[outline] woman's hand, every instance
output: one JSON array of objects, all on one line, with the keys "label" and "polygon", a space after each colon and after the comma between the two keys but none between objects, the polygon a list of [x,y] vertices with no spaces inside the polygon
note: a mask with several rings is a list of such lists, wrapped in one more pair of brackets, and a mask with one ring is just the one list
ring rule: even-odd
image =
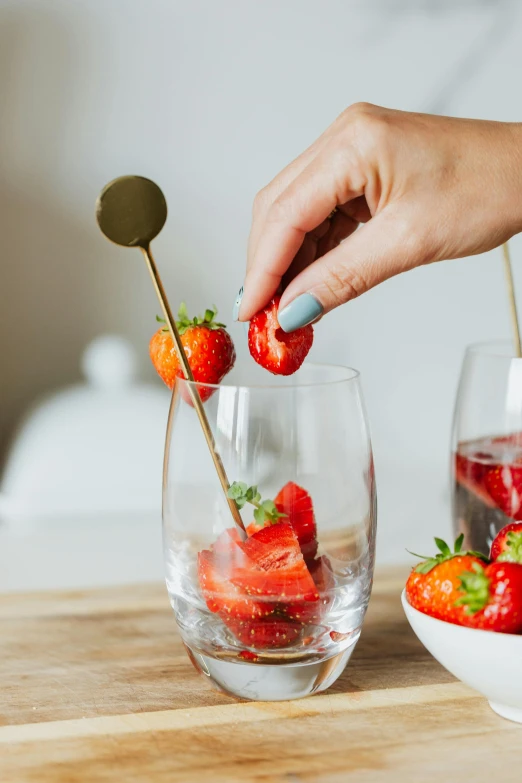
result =
[{"label": "woman's hand", "polygon": [[246,321],[267,304],[282,282],[284,290],[279,311],[279,320],[284,330],[291,332],[394,275],[425,263],[481,253],[497,246],[522,229],[522,125],[451,118],[394,111],[367,104],[357,104],[348,108],[318,140],[278,175],[255,199],[244,290],[239,310],[239,320]]}]

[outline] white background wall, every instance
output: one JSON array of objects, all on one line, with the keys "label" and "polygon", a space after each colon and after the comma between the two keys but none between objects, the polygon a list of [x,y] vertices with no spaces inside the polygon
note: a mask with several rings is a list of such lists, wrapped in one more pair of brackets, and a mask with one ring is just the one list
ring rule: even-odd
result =
[{"label": "white background wall", "polygon": [[[6,438],[27,405],[38,395],[78,379],[78,357],[86,342],[108,330],[128,335],[141,353],[143,375],[149,373],[147,349],[157,307],[141,261],[104,241],[94,223],[93,204],[102,185],[122,173],[140,173],[158,181],[166,193],[171,215],[154,248],[173,302],[183,297],[195,310],[215,301],[227,319],[242,278],[252,199],[258,190],[318,135],[344,107],[360,99],[399,108],[508,120],[522,120],[522,8],[516,0],[430,0],[189,0],[0,0],[0,223],[2,239],[0,329],[3,431]],[[402,559],[404,548],[426,547],[432,535],[449,532],[447,469],[452,407],[463,346],[472,341],[508,335],[509,327],[500,255],[493,253],[479,258],[437,265],[394,279],[332,314],[317,327],[313,359],[353,365],[361,369],[374,438],[379,493],[380,561]],[[231,328],[241,354],[246,350],[241,328]],[[522,242],[513,242],[515,265],[522,263]]]}]

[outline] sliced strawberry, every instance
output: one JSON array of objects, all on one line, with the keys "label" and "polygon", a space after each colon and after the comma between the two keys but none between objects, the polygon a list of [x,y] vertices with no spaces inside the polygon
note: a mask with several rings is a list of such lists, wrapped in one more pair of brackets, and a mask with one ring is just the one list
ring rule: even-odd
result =
[{"label": "sliced strawberry", "polygon": [[311,575],[317,588],[319,595],[319,600],[314,602],[307,601],[293,602],[280,608],[286,616],[302,623],[312,622],[319,623],[325,613],[328,606],[331,602],[332,596],[330,592],[335,585],[333,574],[331,569],[331,565],[327,557],[323,555],[308,566]]},{"label": "sliced strawberry", "polygon": [[329,591],[335,587],[335,581],[330,561],[327,556],[323,555],[308,566],[311,575],[321,597],[325,596]]},{"label": "sliced strawberry", "polygon": [[241,547],[251,560],[261,571],[253,571],[249,569],[236,569],[231,577],[233,583],[253,595],[278,596],[283,604],[290,600],[298,600],[317,601],[319,596],[315,584],[305,563],[299,547],[299,542],[291,525],[284,520],[261,529],[249,538]]},{"label": "sliced strawberry", "polygon": [[294,643],[299,637],[302,632],[302,626],[298,623],[293,622],[282,617],[274,616],[261,620],[246,622],[232,622],[228,624],[229,628],[239,641],[248,646],[258,649],[275,648],[288,646]]},{"label": "sliced strawberry", "polygon": [[310,324],[291,333],[287,333],[282,330],[279,324],[277,315],[281,296],[275,296],[267,306],[253,317],[250,322],[248,336],[248,344],[250,352],[255,361],[273,374],[290,375],[297,371],[305,359],[313,343],[313,328]]},{"label": "sliced strawberry", "polygon": [[487,475],[485,476],[484,483],[491,497],[499,509],[507,516],[513,519],[518,520],[522,519],[522,466],[502,465],[488,471]]},{"label": "sliced strawberry", "polygon": [[522,447],[522,432],[515,432],[507,435],[499,436],[492,438],[491,443],[497,445],[499,444],[504,445],[508,445],[515,448],[519,448]]},{"label": "sliced strawberry", "polygon": [[230,577],[235,586],[248,595],[277,599],[279,612],[302,623],[318,620],[321,613],[318,590],[303,559],[295,533],[288,522],[278,522],[254,533],[243,545],[244,551],[259,570],[248,568],[236,568]]},{"label": "sliced strawberry", "polygon": [[266,522],[262,524],[261,525],[255,522],[251,522],[246,528],[247,536],[249,537],[253,535],[269,523]]},{"label": "sliced strawberry", "polygon": [[212,551],[220,553],[234,551],[238,549],[242,551],[239,545],[242,543],[242,538],[237,528],[227,528],[221,533],[211,547]]},{"label": "sliced strawberry", "polygon": [[280,612],[286,617],[304,625],[308,623],[319,623],[324,614],[325,607],[321,599],[314,601],[299,601],[283,604],[280,608]]},{"label": "sliced strawberry", "polygon": [[296,533],[303,556],[308,560],[314,558],[317,552],[317,531],[312,499],[307,491],[293,482],[288,482],[280,491],[274,500],[278,511],[287,515],[286,521],[290,523]]},{"label": "sliced strawberry", "polygon": [[473,454],[473,458],[469,458],[458,452],[455,456],[455,477],[458,483],[477,496],[489,507],[494,507],[494,502],[491,498],[487,489],[484,485],[484,480],[487,474],[491,469],[491,464],[478,461],[481,457],[490,457],[485,453],[478,452]]},{"label": "sliced strawberry", "polygon": [[[275,608],[275,603],[256,601],[251,598],[237,586],[231,583],[228,568],[231,560],[227,554],[223,559],[219,552],[213,552],[209,550],[203,550],[198,555],[198,576],[201,590],[210,611],[219,614],[227,626],[231,620],[238,620],[242,621],[265,617],[271,614]],[[249,570],[247,557],[242,553],[244,570]],[[253,564],[249,564],[254,568]]]}]

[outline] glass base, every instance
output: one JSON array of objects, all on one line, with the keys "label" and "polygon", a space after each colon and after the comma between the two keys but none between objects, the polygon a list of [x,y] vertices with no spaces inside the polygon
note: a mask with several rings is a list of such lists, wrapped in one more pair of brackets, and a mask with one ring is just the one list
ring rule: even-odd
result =
[{"label": "glass base", "polygon": [[283,701],[301,698],[324,691],[336,681],[345,668],[356,644],[357,637],[351,646],[336,655],[325,660],[305,663],[279,664],[268,664],[218,659],[201,653],[187,646],[187,651],[192,662],[197,670],[210,679],[214,686],[228,694],[243,699],[258,701]]}]

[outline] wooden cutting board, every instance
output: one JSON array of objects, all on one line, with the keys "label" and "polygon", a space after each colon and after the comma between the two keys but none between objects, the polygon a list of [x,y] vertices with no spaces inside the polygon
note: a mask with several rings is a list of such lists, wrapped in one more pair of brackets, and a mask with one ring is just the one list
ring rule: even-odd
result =
[{"label": "wooden cutting board", "polygon": [[520,768],[522,727],[497,717],[480,696],[456,680],[431,658],[412,634],[399,602],[405,569],[378,575],[361,640],[343,676],[327,693],[296,702],[274,703],[242,703],[212,690],[207,681],[192,668],[182,646],[163,585],[142,586],[86,591],[0,596],[0,782],[5,783],[196,783],[207,780],[217,783],[347,783],[399,783],[518,782],[522,779]]}]

